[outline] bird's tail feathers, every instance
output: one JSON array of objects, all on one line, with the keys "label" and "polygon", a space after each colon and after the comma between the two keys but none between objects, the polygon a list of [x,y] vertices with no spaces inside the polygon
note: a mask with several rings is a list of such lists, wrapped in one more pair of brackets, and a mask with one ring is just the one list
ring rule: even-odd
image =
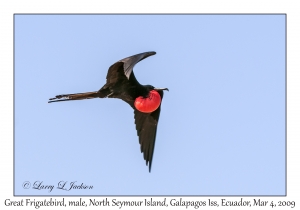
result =
[{"label": "bird's tail feathers", "polygon": [[97,91],[93,92],[80,93],[72,94],[64,94],[55,96],[55,98],[50,98],[48,102],[48,103],[57,102],[65,101],[76,100],[90,99],[99,97],[97,93],[99,92]]}]

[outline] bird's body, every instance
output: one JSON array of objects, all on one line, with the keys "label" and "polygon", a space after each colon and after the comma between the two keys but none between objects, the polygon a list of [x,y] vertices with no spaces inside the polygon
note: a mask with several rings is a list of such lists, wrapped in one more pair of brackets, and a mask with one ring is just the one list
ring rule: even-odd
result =
[{"label": "bird's body", "polygon": [[57,95],[55,98],[50,98],[48,103],[55,102],[96,98],[118,98],[128,103],[134,110],[134,115],[137,133],[139,137],[139,142],[141,146],[141,150],[144,154],[147,166],[149,162],[149,173],[151,168],[157,128],[160,112],[161,101],[163,97],[163,90],[169,90],[166,88],[155,88],[150,85],[141,85],[134,76],[133,67],[140,61],[152,55],[157,54],[154,52],[146,52],[125,58],[111,65],[108,71],[106,79],[106,83],[99,91],[83,93]]}]

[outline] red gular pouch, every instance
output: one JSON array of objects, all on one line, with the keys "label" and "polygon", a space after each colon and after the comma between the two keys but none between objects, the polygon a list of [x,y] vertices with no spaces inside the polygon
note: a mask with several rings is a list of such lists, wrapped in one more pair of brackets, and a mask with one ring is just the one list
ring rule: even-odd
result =
[{"label": "red gular pouch", "polygon": [[145,97],[140,96],[136,98],[134,104],[135,108],[141,112],[145,113],[149,113],[153,112],[160,106],[161,100],[160,94],[156,91],[155,90],[151,90],[149,93],[148,97],[144,98]]}]

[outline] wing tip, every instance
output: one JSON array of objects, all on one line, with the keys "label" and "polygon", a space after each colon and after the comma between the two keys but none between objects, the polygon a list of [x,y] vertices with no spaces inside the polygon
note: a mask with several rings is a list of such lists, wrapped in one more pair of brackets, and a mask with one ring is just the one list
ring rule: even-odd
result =
[{"label": "wing tip", "polygon": [[146,160],[146,165],[147,167],[149,162],[149,173],[151,173],[151,170],[152,162],[148,160]]}]

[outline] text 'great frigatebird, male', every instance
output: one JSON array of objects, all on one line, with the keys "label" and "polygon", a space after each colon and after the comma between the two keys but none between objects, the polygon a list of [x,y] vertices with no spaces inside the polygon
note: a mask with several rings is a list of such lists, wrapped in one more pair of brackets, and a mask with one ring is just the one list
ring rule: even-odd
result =
[{"label": "text 'great frigatebird, male'", "polygon": [[151,170],[152,160],[153,156],[157,127],[160,111],[161,101],[163,97],[163,90],[168,90],[168,88],[155,88],[150,85],[141,85],[136,79],[133,72],[133,67],[140,61],[152,55],[156,55],[156,52],[146,52],[125,58],[111,65],[108,71],[106,79],[106,83],[99,91],[82,93],[57,95],[55,98],[50,98],[48,103],[75,100],[98,98],[118,98],[128,103],[134,110],[134,115],[137,133],[142,153],[144,153],[144,157],[147,166],[149,161],[149,173]]}]

